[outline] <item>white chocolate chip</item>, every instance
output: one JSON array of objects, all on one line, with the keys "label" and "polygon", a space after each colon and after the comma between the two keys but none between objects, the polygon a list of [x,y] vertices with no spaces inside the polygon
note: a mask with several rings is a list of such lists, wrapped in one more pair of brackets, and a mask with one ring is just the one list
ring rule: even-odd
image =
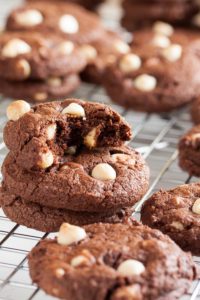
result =
[{"label": "white chocolate chip", "polygon": [[62,79],[58,77],[51,77],[47,79],[47,83],[49,86],[56,87],[60,87],[62,84]]},{"label": "white chocolate chip", "polygon": [[51,140],[54,139],[54,138],[56,134],[57,125],[56,124],[52,124],[48,126],[46,130],[46,134],[47,140]]},{"label": "white chocolate chip", "polygon": [[154,23],[153,27],[153,31],[159,34],[161,34],[167,36],[171,36],[174,32],[174,31],[173,27],[169,24],[164,22],[158,21]]},{"label": "white chocolate chip", "polygon": [[200,27],[200,13],[199,13],[195,15],[192,20],[192,23],[196,26]]},{"label": "white chocolate chip", "polygon": [[123,286],[117,289],[114,293],[113,297],[110,299],[121,300],[141,300],[141,290],[139,284],[132,284],[134,285],[127,286]]},{"label": "white chocolate chip", "polygon": [[127,54],[130,50],[130,49],[129,45],[124,42],[120,40],[118,40],[114,43],[114,47],[117,52],[121,54]]},{"label": "white chocolate chip", "polygon": [[198,140],[200,140],[200,133],[197,133],[193,134],[190,136],[192,145],[194,147],[196,147],[197,141]]},{"label": "white chocolate chip", "polygon": [[90,45],[82,45],[84,46],[80,47],[80,51],[83,56],[84,56],[88,63],[89,62],[93,62],[97,56],[98,54],[97,55],[97,50],[93,47]]},{"label": "white chocolate chip", "polygon": [[114,162],[117,162],[122,163],[127,162],[132,165],[135,165],[135,159],[131,158],[131,156],[126,154],[122,154],[118,153],[120,154],[115,154],[111,155],[112,158]]},{"label": "white chocolate chip", "polygon": [[31,52],[31,48],[27,43],[20,39],[16,39],[18,38],[10,40],[7,44],[6,43],[2,49],[1,54],[2,52],[2,56],[7,57],[15,57],[19,55],[24,54]]},{"label": "white chocolate chip", "polygon": [[135,78],[134,83],[135,88],[143,92],[148,92],[154,90],[157,84],[157,82],[156,78],[147,74],[142,74]]},{"label": "white chocolate chip", "polygon": [[44,101],[48,98],[48,94],[45,92],[39,92],[41,93],[36,93],[34,96],[34,100],[36,101],[40,101],[38,102],[43,101]]},{"label": "white chocolate chip", "polygon": [[59,26],[62,32],[69,34],[74,34],[78,32],[79,30],[79,24],[77,20],[74,16],[66,14],[67,15],[63,15],[60,19],[59,22]]},{"label": "white chocolate chip", "polygon": [[128,54],[124,56],[121,60],[119,64],[120,70],[125,73],[128,73],[139,69],[140,68],[142,63],[140,57],[134,54]]},{"label": "white chocolate chip", "polygon": [[76,154],[77,148],[76,146],[71,146],[66,150],[66,154],[72,155]]},{"label": "white chocolate chip", "polygon": [[161,48],[165,48],[169,46],[171,42],[170,41],[168,37],[160,34],[156,34],[153,38],[152,43],[153,45]]},{"label": "white chocolate chip", "polygon": [[66,154],[72,155],[76,154],[77,147],[75,146],[70,146],[68,149],[67,147]]},{"label": "white chocolate chip", "polygon": [[178,230],[182,231],[184,228],[183,224],[177,221],[173,221],[171,224],[171,226]]},{"label": "white chocolate chip", "polygon": [[70,263],[72,267],[77,267],[84,264],[87,264],[88,260],[84,255],[80,255],[75,257],[71,260],[71,263]]},{"label": "white chocolate chip", "polygon": [[194,203],[192,209],[193,213],[200,215],[200,198],[198,198]]},{"label": "white chocolate chip", "polygon": [[35,26],[43,22],[43,17],[40,11],[39,11],[35,9],[31,9],[21,12],[17,13],[16,18],[16,22],[21,25],[23,26],[30,27]]},{"label": "white chocolate chip", "polygon": [[57,288],[53,288],[52,290],[52,294],[55,296],[58,296],[59,294],[59,290]]},{"label": "white chocolate chip", "polygon": [[58,278],[62,278],[65,274],[65,270],[62,268],[57,268],[55,271],[57,279]]},{"label": "white chocolate chip", "polygon": [[98,138],[97,133],[97,128],[93,128],[84,138],[84,143],[87,147],[92,148],[94,148],[96,146],[97,138]]},{"label": "white chocolate chip", "polygon": [[96,165],[92,171],[92,174],[91,174],[93,178],[101,180],[115,180],[116,178],[116,172],[112,166],[106,163],[101,163],[97,165]]},{"label": "white chocolate chip", "polygon": [[140,261],[132,259],[128,259],[120,264],[117,270],[120,275],[123,276],[127,277],[128,276],[138,276],[144,272],[145,271],[145,267],[144,266]]},{"label": "white chocolate chip", "polygon": [[7,111],[7,116],[9,120],[16,121],[20,118],[26,113],[30,111],[31,109],[30,104],[23,100],[18,100],[13,102],[8,106]]},{"label": "white chocolate chip", "polygon": [[182,49],[181,45],[177,44],[173,44],[168,47],[164,49],[163,48],[162,54],[164,58],[171,62],[174,62],[181,58],[182,53]]},{"label": "white chocolate chip", "polygon": [[16,68],[20,70],[21,73],[22,71],[22,73],[24,77],[24,78],[28,78],[31,73],[31,67],[28,61],[24,59],[21,59],[17,62],[16,67]]},{"label": "white chocolate chip", "polygon": [[177,196],[173,198],[172,197],[172,201],[177,205],[179,205],[183,202],[183,198],[178,196]]},{"label": "white chocolate chip", "polygon": [[39,162],[38,163],[38,167],[42,168],[40,169],[45,169],[50,167],[53,163],[54,161],[54,157],[51,151],[47,151],[49,152],[43,153],[41,154],[41,158]]},{"label": "white chocolate chip", "polygon": [[56,51],[61,55],[70,55],[74,50],[74,44],[70,41],[66,41],[64,42],[63,42],[56,47]]},{"label": "white chocolate chip", "polygon": [[85,117],[85,112],[84,108],[80,105],[76,103],[72,103],[70,104],[65,108],[63,109],[62,114],[66,114],[78,117]]},{"label": "white chocolate chip", "polygon": [[60,245],[64,245],[67,246],[80,241],[86,238],[87,235],[84,229],[80,227],[68,224],[69,223],[63,223],[60,228],[60,230],[58,234],[57,240]]}]

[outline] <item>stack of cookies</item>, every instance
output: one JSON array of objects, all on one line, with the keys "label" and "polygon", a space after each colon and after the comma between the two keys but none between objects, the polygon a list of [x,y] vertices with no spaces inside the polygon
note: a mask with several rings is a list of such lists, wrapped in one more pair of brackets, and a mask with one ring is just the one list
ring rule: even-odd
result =
[{"label": "stack of cookies", "polygon": [[170,23],[174,25],[189,26],[193,23],[199,23],[199,14],[198,16],[199,7],[196,0],[191,0],[131,0],[124,0],[123,3],[124,15],[122,21],[123,26],[130,31],[152,25],[155,21],[160,20]]},{"label": "stack of cookies", "polygon": [[5,95],[16,99],[19,98],[31,101],[43,101],[55,99],[63,99],[78,87],[80,82],[79,73],[83,71],[82,78],[85,80],[96,83],[101,83],[105,67],[121,55],[129,52],[130,48],[117,34],[105,30],[98,16],[90,12],[75,4],[62,2],[56,3],[52,1],[51,3],[34,1],[12,11],[7,20],[5,31],[0,37],[0,92]]},{"label": "stack of cookies", "polygon": [[34,32],[30,34],[29,32],[5,32],[0,37],[0,92],[5,95],[10,97],[22,99],[25,98],[30,101],[40,102],[49,99],[53,99],[56,97],[61,99],[76,89],[80,83],[79,74],[86,65],[86,61],[84,57],[79,51],[77,47],[70,41],[66,41],[62,38],[57,37]]},{"label": "stack of cookies", "polygon": [[200,93],[200,78],[199,74],[200,66],[199,56],[200,44],[199,36],[194,33],[189,33],[184,30],[175,30],[170,24],[162,22],[156,22],[151,29],[135,32],[134,39],[130,52],[121,56],[112,64],[108,66],[104,75],[104,79],[103,83],[109,96],[117,103],[126,107],[141,111],[154,112],[165,112],[170,111],[194,100]]},{"label": "stack of cookies", "polygon": [[79,225],[100,222],[109,222],[114,223],[123,221],[126,216],[130,216],[132,212],[132,207],[147,192],[149,177],[149,170],[144,160],[138,152],[124,145],[131,137],[131,131],[129,126],[120,115],[107,106],[102,104],[86,102],[74,99],[70,99],[62,102],[55,102],[38,105],[32,108],[27,102],[20,100],[12,103],[8,108],[7,113],[9,120],[4,130],[4,141],[10,151],[5,160],[2,169],[3,179],[0,197],[0,203],[6,215],[12,220],[29,227],[44,231],[56,231],[63,222],[68,222]]},{"label": "stack of cookies", "polygon": [[84,69],[91,54],[91,50],[86,48],[81,49],[80,45],[87,44],[95,41],[106,33],[98,17],[82,8],[74,4],[66,3],[43,3],[35,0],[33,3],[27,4],[12,11],[7,20],[5,32],[0,37],[0,92],[7,96],[15,98],[24,98],[30,101],[44,101],[48,99],[63,99],[78,87],[80,82],[79,73]]}]

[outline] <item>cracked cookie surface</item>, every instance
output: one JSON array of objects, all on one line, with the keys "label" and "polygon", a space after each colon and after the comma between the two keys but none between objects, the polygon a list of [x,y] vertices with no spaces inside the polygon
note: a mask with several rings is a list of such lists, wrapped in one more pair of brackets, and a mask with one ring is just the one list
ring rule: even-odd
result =
[{"label": "cracked cookie surface", "polygon": [[2,169],[3,178],[2,191],[9,195],[14,195],[21,198],[26,202],[31,202],[50,207],[67,209],[76,211],[101,212],[115,211],[123,208],[130,207],[140,200],[147,190],[149,181],[149,170],[144,160],[138,152],[128,147],[123,146],[119,147],[109,147],[92,150],[81,150],[75,155],[66,155],[65,161],[61,162],[56,166],[52,166],[48,170],[38,173],[38,171],[28,171],[18,166],[15,156],[10,152],[4,162]]}]

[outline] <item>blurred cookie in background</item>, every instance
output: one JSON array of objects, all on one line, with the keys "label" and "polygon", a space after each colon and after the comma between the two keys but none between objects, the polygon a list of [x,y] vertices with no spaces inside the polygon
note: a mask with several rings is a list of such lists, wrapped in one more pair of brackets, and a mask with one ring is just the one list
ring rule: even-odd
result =
[{"label": "blurred cookie in background", "polygon": [[82,54],[80,53],[79,48],[73,42],[64,40],[64,39],[58,36],[33,32],[5,32],[0,35],[0,78],[16,81],[31,79],[46,79],[50,77],[56,77],[65,76],[72,73],[78,73],[85,67],[86,61]]},{"label": "blurred cookie in background", "polygon": [[59,3],[51,2],[34,1],[26,4],[20,7],[13,10],[8,17],[6,24],[6,29],[10,31],[35,31],[40,33],[42,32],[46,34],[56,34],[56,36],[61,36],[66,39],[70,40],[79,44],[90,43],[95,41],[102,37],[105,32],[103,26],[99,17],[93,13],[86,10],[82,7],[78,5],[71,3],[57,2]]},{"label": "blurred cookie in background", "polygon": [[200,130],[200,126],[198,125],[189,130],[186,134],[182,136],[179,142],[179,164],[181,168],[185,171],[189,173],[190,176],[193,176],[200,177]]},{"label": "blurred cookie in background", "polygon": [[196,124],[200,124],[200,97],[198,97],[193,103],[191,109],[191,113],[192,121]]},{"label": "blurred cookie in background", "polygon": [[79,47],[74,44],[73,42],[65,40],[61,37],[49,34],[47,35],[41,33],[31,32],[5,32],[0,35],[0,92],[5,96],[16,98],[24,98],[30,101],[42,101],[51,100],[55,98],[60,99],[65,98],[79,86],[80,81],[79,74],[86,66],[86,61],[84,57],[80,52]]},{"label": "blurred cookie in background", "polygon": [[100,84],[102,83],[105,70],[107,66],[114,63],[120,55],[126,54],[130,52],[130,47],[127,43],[123,41],[119,34],[111,31],[107,31],[102,38],[95,42],[87,45],[83,45],[80,49],[81,53],[86,56],[85,57],[88,63],[86,67],[82,73],[81,72],[81,77],[83,80],[91,83]]},{"label": "blurred cookie in background", "polygon": [[183,32],[179,34],[175,32],[173,27],[167,23],[159,22],[156,26],[156,33],[148,32],[141,32],[135,47],[133,41],[131,52],[121,57],[113,64],[108,66],[105,73],[103,82],[108,94],[114,102],[126,107],[141,111],[154,112],[165,112],[170,111],[192,101],[196,97],[200,94],[199,58],[200,40],[194,38],[186,37]]},{"label": "blurred cookie in background", "polygon": [[[78,4],[85,7],[86,8],[90,10],[94,10],[98,5],[104,2],[104,0],[41,0],[45,2],[45,1],[52,2],[50,1],[55,2],[66,2],[64,3],[70,2]],[[25,0],[28,2],[33,2],[37,0],[35,0]]]},{"label": "blurred cookie in background", "polygon": [[123,7],[124,15],[122,19],[122,26],[126,28],[129,32],[140,28],[148,27],[158,20],[171,23],[171,24],[181,26],[187,26],[199,22],[200,26],[200,15],[198,19],[199,6],[196,1],[192,0],[157,0],[123,0]]},{"label": "blurred cookie in background", "polygon": [[3,79],[0,79],[0,93],[10,98],[19,99],[25,99],[30,102],[43,102],[48,100],[59,99],[64,99],[68,95],[69,95],[73,92],[79,87],[80,83],[80,77],[76,74],[71,74],[65,77],[50,77],[45,80],[35,80],[15,81],[11,81]]}]

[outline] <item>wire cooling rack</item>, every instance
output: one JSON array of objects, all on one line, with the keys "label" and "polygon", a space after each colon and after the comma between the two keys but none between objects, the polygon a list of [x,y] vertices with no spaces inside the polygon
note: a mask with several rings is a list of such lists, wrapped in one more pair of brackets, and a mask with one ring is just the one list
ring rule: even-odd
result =
[{"label": "wire cooling rack", "polygon": [[[73,96],[78,98],[101,102],[109,104],[126,118],[131,125],[134,133],[134,137],[130,145],[140,151],[147,161],[151,170],[150,188],[146,195],[136,206],[135,218],[139,219],[141,206],[148,196],[161,188],[168,189],[186,183],[197,181],[199,179],[192,177],[188,177],[187,173],[182,172],[177,163],[177,143],[181,135],[187,131],[192,126],[187,108],[180,110],[171,114],[159,115],[152,115],[128,111],[116,105],[113,105],[105,94],[104,90],[94,85],[82,84],[79,90]],[[33,285],[29,276],[27,260],[26,257],[29,252],[39,241],[47,236],[47,234],[18,225],[12,222],[6,217],[0,208],[0,300],[48,300],[56,298],[48,296],[34,285]],[[6,108],[11,101],[8,99],[0,98],[0,165],[2,163],[7,151],[3,142],[3,130],[6,120]],[[200,281],[194,281],[190,290],[181,300],[200,300]],[[0,0],[0,23],[2,23],[6,12],[12,7],[20,2],[20,0],[12,0],[6,1]],[[194,257],[195,262],[200,265],[200,257]]]}]

